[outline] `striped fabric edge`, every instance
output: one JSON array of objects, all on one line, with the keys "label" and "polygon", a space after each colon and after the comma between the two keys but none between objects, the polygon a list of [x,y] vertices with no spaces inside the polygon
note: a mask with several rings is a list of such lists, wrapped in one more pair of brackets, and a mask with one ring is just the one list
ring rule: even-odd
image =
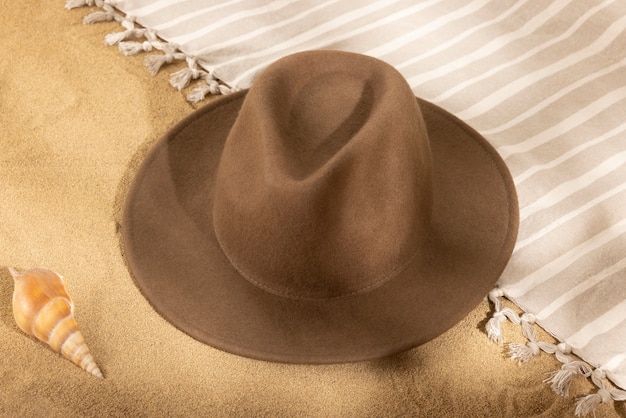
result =
[{"label": "striped fabric edge", "polygon": [[522,335],[528,340],[524,343],[508,343],[508,355],[520,364],[526,363],[543,352],[554,356],[562,365],[560,370],[550,373],[544,382],[550,384],[552,390],[560,396],[568,397],[570,385],[575,377],[588,378],[598,390],[594,393],[588,394],[577,399],[575,415],[580,416],[594,415],[599,405],[613,401],[626,401],[626,391],[612,386],[609,380],[620,387],[625,387],[626,381],[611,372],[626,363],[626,352],[617,353],[602,365],[593,366],[580,358],[578,347],[583,346],[600,331],[606,331],[616,325],[616,318],[623,318],[626,311],[626,300],[604,315],[584,327],[577,333],[561,342],[553,343],[539,340],[535,326],[538,326],[554,336],[538,316],[524,311],[524,307],[516,304],[522,311],[521,315],[512,309],[504,306],[503,299],[507,296],[501,288],[497,287],[488,294],[488,300],[493,304],[494,310],[485,328],[489,338],[498,345],[503,345],[503,336],[502,327],[504,323],[509,322],[520,327]]},{"label": "striped fabric edge", "polygon": [[[523,303],[530,292],[542,292],[542,287],[580,260],[603,251],[611,243],[621,239],[622,249],[626,235],[626,220],[615,212],[603,230],[589,231],[582,242],[569,242],[562,254],[553,253],[548,261],[534,263],[534,268],[512,283],[502,283],[487,296],[495,309],[486,327],[489,338],[502,345],[501,323],[509,322],[519,326],[527,342],[508,344],[509,355],[523,364],[543,352],[554,355],[564,365],[545,380],[557,394],[568,396],[570,383],[577,376],[588,378],[597,388],[597,392],[578,399],[575,415],[593,414],[598,405],[613,400],[626,400],[626,391],[607,385],[608,379],[621,388],[626,388],[626,358],[624,340],[609,340],[610,330],[626,328],[626,302],[613,302],[607,311],[591,320],[585,320],[579,329],[568,332],[559,331],[558,339],[548,324],[555,314],[577,316],[580,312],[562,309],[589,290],[624,274],[626,260],[621,256],[612,260],[606,255],[607,266],[583,280],[540,309],[531,309]],[[497,150],[512,168],[514,180],[518,187],[536,188],[538,176],[572,160],[584,158],[584,151],[623,136],[626,126],[619,118],[614,125],[609,124],[601,134],[573,144],[558,155],[538,164],[519,163],[515,158],[526,153],[540,154],[537,150],[576,130],[595,117],[624,103],[626,90],[620,83],[612,91],[590,96],[583,106],[551,125],[514,143],[500,145]],[[520,208],[520,221],[533,224],[526,235],[520,236],[515,248],[514,257],[567,223],[591,212],[617,196],[626,194],[626,186],[623,182],[606,186],[577,207],[559,214],[558,218],[536,222],[546,210],[556,206],[572,196],[594,186],[598,181],[611,175],[619,178],[620,170],[626,170],[626,152],[616,152],[606,156],[597,164],[589,164],[570,178],[560,180],[554,187],[539,191]],[[626,24],[626,16],[622,16],[599,31],[599,36],[570,55],[528,73],[455,114],[467,119],[478,118],[505,100],[547,78],[603,52],[621,35]],[[503,133],[547,109],[560,99],[595,80],[615,75],[626,67],[626,58],[621,58],[594,72],[590,71],[583,77],[553,93],[542,97],[532,106],[498,126],[492,126],[480,131],[487,136]],[[570,33],[585,19],[613,2],[605,1],[585,12],[565,33]],[[538,340],[535,328],[536,324],[560,341],[556,344]],[[600,360],[593,364],[581,360],[591,349],[603,352]],[[520,314],[502,305],[502,298],[510,299],[522,310]],[[560,35],[534,47],[534,53],[564,35]],[[482,74],[460,85],[467,85],[485,78]],[[499,65],[499,70],[506,68],[520,57]],[[447,91],[440,99],[448,98]]]},{"label": "striped fabric edge", "polygon": [[[550,314],[590,286],[625,268],[623,260],[571,290],[534,315],[515,299],[532,286],[533,277],[539,277],[545,270],[530,274],[519,284],[494,288],[487,298],[494,307],[485,329],[489,339],[503,345],[502,325],[507,321],[519,325],[527,343],[509,343],[509,356],[523,364],[543,352],[553,355],[564,365],[545,380],[558,395],[568,396],[571,380],[577,376],[588,377],[598,390],[578,399],[575,414],[579,416],[594,413],[598,405],[612,401],[626,401],[626,391],[612,386],[609,381],[626,390],[626,379],[611,372],[626,367],[626,353],[615,354],[603,363],[593,365],[583,360],[580,348],[602,332],[617,325],[614,319],[626,311],[626,302],[615,306],[612,310],[556,344],[538,340],[535,325],[549,331],[541,322]],[[117,0],[66,0],[66,9],[89,6],[99,8],[83,18],[85,24],[116,20],[125,30],[105,36],[105,44],[118,47],[125,56],[158,50],[163,54],[145,56],[144,65],[153,76],[163,67],[175,61],[186,61],[187,67],[170,75],[170,84],[180,91],[195,82],[196,86],[186,98],[194,103],[204,100],[207,95],[229,94],[239,89],[222,81],[192,56],[181,51],[176,43],[159,38],[154,31],[138,24],[133,13],[165,10],[168,6],[176,4],[177,0],[159,0],[126,14],[115,7]],[[506,45],[531,34],[568,5],[568,1],[555,1],[516,30],[494,39],[455,61],[451,61],[431,71],[416,70],[415,75],[409,75],[412,66],[484,28],[505,19],[530,1],[520,0],[491,20],[475,25],[435,48],[424,51],[394,66],[400,70],[408,71],[407,81],[412,89],[451,73],[470,62],[478,61]],[[552,75],[605,49],[620,35],[626,21],[624,16],[606,28],[602,34],[573,57],[569,56],[521,78],[466,108],[454,111],[462,119],[477,119],[506,99],[525,89],[538,79]],[[544,145],[575,124],[580,114],[593,115],[626,98],[626,90],[622,87],[601,97],[556,125],[518,143],[501,145],[496,149],[506,160]],[[435,103],[444,101],[463,89],[513,65],[556,44],[573,33],[598,11],[614,1],[605,0],[590,8],[564,33],[512,60],[466,80],[453,88],[429,99]],[[626,63],[626,58],[580,79],[560,91],[538,102],[531,108],[498,126],[479,130],[484,135],[497,135],[533,116],[582,85],[622,68]],[[621,124],[593,140],[580,144],[558,158],[541,165],[535,165],[513,175],[516,184],[521,184],[539,172],[553,167],[595,145],[626,131],[626,124]],[[567,186],[574,188],[612,170],[626,158],[626,153],[620,153],[579,178],[559,185],[562,195],[572,192]],[[408,43],[444,23],[443,19],[434,21],[398,39],[370,50],[357,52],[375,56],[392,52],[404,43]],[[560,221],[564,222],[589,208],[626,190],[626,185],[622,184],[597,197],[575,212],[570,212]],[[522,221],[560,197],[553,193],[524,206],[520,215]],[[268,28],[260,28],[236,38],[193,51],[204,53],[257,36]],[[560,224],[553,223],[518,242],[516,252],[549,233]],[[233,84],[249,82],[272,58],[258,63],[239,74]],[[458,16],[478,10],[488,2],[484,0],[475,0],[446,17],[447,22]],[[236,4],[242,0],[231,0],[180,17],[187,20],[193,15]],[[289,1],[274,0],[259,10],[245,11],[251,14],[285,6]],[[201,36],[208,30],[200,28],[194,32],[174,39],[182,42]],[[600,234],[585,244],[597,249],[608,236]],[[503,297],[513,301],[524,312],[519,314],[503,305]],[[428,0],[412,6],[413,13],[442,0]],[[611,234],[626,232],[626,219],[612,226]],[[339,0],[325,0],[317,4],[319,9],[335,4]],[[386,17],[376,24],[391,23],[399,14]],[[310,9],[293,17],[299,19],[315,11]],[[173,21],[158,27],[162,31],[178,22]],[[374,11],[380,1],[369,4],[368,12]],[[354,29],[351,37],[371,28]]]},{"label": "striped fabric edge", "polygon": [[[180,50],[178,45],[160,38],[154,30],[144,27],[137,23],[134,15],[125,13],[115,7],[117,0],[66,0],[65,8],[69,10],[84,7],[97,7],[98,9],[83,17],[83,24],[89,24],[116,21],[123,27],[123,31],[111,33],[105,37],[104,43],[109,46],[118,46],[121,53],[127,56],[137,55],[142,53],[161,52],[160,54],[145,55],[144,65],[150,74],[154,76],[160,71],[163,66],[171,64],[177,61],[186,61],[187,67],[170,74],[170,85],[180,91],[195,82],[196,86],[187,96],[187,100],[193,104],[203,100],[209,95],[222,95],[232,93],[239,89],[227,84],[215,76],[213,71],[203,69],[199,64],[197,58]],[[162,7],[176,3],[176,0],[161,0],[146,8]],[[226,4],[236,2],[232,0]],[[138,9],[134,11],[142,11]]]}]

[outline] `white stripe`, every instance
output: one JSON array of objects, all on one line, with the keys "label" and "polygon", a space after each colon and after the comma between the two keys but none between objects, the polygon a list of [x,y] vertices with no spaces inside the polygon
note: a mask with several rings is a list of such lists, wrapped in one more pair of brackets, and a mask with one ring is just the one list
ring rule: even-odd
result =
[{"label": "white stripe", "polygon": [[453,21],[466,16],[480,9],[492,0],[476,0],[468,4],[452,13],[444,15],[435,20],[401,36],[394,39],[393,40],[368,51],[364,54],[380,58],[384,55],[401,48],[406,45],[427,34],[432,32]]},{"label": "white stripe", "polygon": [[172,36],[168,39],[171,43],[182,44],[192,41],[205,35],[213,31],[228,25],[239,20],[260,14],[272,12],[288,6],[292,4],[292,0],[277,0],[266,5],[256,8],[241,11],[220,19],[211,25],[207,25],[193,32],[177,36]]},{"label": "white stripe", "polygon": [[529,73],[489,95],[483,99],[466,109],[454,113],[461,119],[468,120],[475,118],[487,112],[509,98],[549,76],[562,71],[600,52],[609,46],[616,38],[622,34],[626,25],[626,14],[604,31],[602,35],[591,44],[584,48],[570,55],[539,70]]},{"label": "white stripe", "polygon": [[532,33],[538,28],[571,3],[566,0],[564,1],[556,1],[549,6],[546,10],[541,12],[516,31],[507,33],[492,40],[482,47],[456,59],[443,66],[437,68],[433,70],[410,77],[407,80],[410,86],[414,88],[431,80],[442,77],[454,71],[468,66],[472,63],[486,57],[503,48],[510,43]]},{"label": "white stripe", "polygon": [[587,202],[583,205],[561,217],[551,222],[543,228],[523,240],[518,241],[515,248],[515,252],[517,252],[528,245],[546,235],[550,232],[576,217],[595,206],[612,197],[622,192],[626,191],[626,182],[620,184],[616,187],[606,192],[594,199]]},{"label": "white stripe", "polygon": [[570,131],[574,128],[583,124],[595,116],[599,114],[615,104],[626,98],[626,85],[612,91],[601,97],[557,124],[546,130],[538,133],[531,137],[517,144],[501,146],[496,149],[504,160],[513,155],[530,151]]},{"label": "white stripe", "polygon": [[518,186],[533,175],[541,171],[551,169],[585,150],[617,135],[625,131],[626,131],[626,121],[624,123],[608,132],[592,140],[584,142],[576,147],[571,149],[557,158],[546,163],[531,166],[525,171],[514,177],[514,183]]},{"label": "white stripe", "polygon": [[331,0],[304,11],[288,19],[283,20],[274,24],[261,27],[256,30],[246,33],[237,37],[234,37],[220,43],[215,43],[198,50],[190,50],[189,53],[193,55],[207,54],[227,47],[232,45],[236,45],[251,39],[253,39],[267,32],[278,29],[282,27],[302,19],[318,11],[342,0]]},{"label": "white stripe", "polygon": [[582,328],[577,332],[564,340],[574,348],[580,349],[587,345],[592,339],[604,333],[608,332],[617,326],[622,322],[626,320],[626,299]]},{"label": "white stripe", "polygon": [[602,366],[603,369],[609,370],[611,371],[617,369],[625,360],[626,362],[626,350],[625,352],[618,354],[613,357]]},{"label": "white stripe", "polygon": [[596,72],[588,75],[567,86],[550,96],[541,101],[531,108],[507,122],[501,125],[488,129],[482,129],[481,133],[486,136],[501,132],[510,128],[518,124],[543,110],[548,106],[578,88],[594,80],[626,66],[626,58],[623,58],[622,60],[611,65],[603,68]]},{"label": "white stripe", "polygon": [[626,150],[614,155],[584,174],[578,177],[560,184],[545,194],[540,198],[520,210],[520,222],[537,213],[542,210],[552,207],[576,192],[583,189],[599,179],[623,166],[626,161]]},{"label": "white stripe", "polygon": [[585,280],[556,299],[538,313],[536,315],[537,318],[541,320],[545,319],[557,310],[567,303],[602,281],[621,271],[626,268],[626,258],[624,258],[611,266],[603,270],[597,274]]},{"label": "white stripe", "polygon": [[210,12],[241,2],[243,0],[230,0],[230,1],[222,3],[217,4],[212,6],[197,10],[191,12],[177,17],[160,24],[153,25],[153,30],[162,30],[176,25],[197,16],[209,13]]},{"label": "white stripe", "polygon": [[[322,34],[330,31],[349,23],[354,20],[385,6],[386,4],[375,3],[366,9],[360,9],[351,13],[347,13],[324,24],[319,26],[314,30],[306,32],[289,40],[274,46],[274,47],[236,58],[222,64],[225,66],[244,59],[260,57],[301,44]],[[402,10],[393,14],[347,33],[342,34],[334,38],[330,38],[309,47],[306,49],[317,49],[341,40],[348,39],[357,35],[374,29],[400,19],[404,18],[425,8],[443,1],[444,0],[431,0],[426,2],[418,4],[410,8]],[[253,66],[240,74],[236,79],[232,81],[232,84],[237,85],[249,76],[257,72],[262,68],[267,66],[273,60],[268,60]]]},{"label": "white stripe", "polygon": [[491,20],[483,22],[481,24],[474,26],[442,44],[430,49],[400,64],[396,65],[396,69],[400,70],[415,63],[446,49],[462,41],[478,31],[488,26],[490,26],[501,21],[518,10],[522,6],[528,2],[528,0],[523,0],[518,2],[513,6],[505,10],[503,14]]},{"label": "white stripe", "polygon": [[626,232],[626,219],[622,219],[621,221],[587,240],[563,254],[517,282],[509,286],[503,288],[506,295],[511,298],[521,297],[541,283],[547,281],[559,273],[570,265],[576,262],[589,253],[599,248]]},{"label": "white stripe", "polygon": [[535,47],[511,61],[495,66],[488,71],[466,80],[447,91],[434,98],[433,101],[438,102],[445,100],[469,86],[487,78],[505,69],[513,66],[533,56],[559,42],[570,37],[574,33],[592,16],[599,10],[612,3],[615,0],[605,0],[605,2],[598,5],[590,10],[578,19],[566,31],[557,37],[551,38],[546,42]]}]

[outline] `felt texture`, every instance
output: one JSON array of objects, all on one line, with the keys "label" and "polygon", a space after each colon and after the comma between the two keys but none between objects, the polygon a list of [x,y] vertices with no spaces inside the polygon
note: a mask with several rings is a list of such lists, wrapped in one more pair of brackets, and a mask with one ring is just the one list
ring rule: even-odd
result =
[{"label": "felt texture", "polygon": [[445,111],[415,98],[403,77],[387,63],[363,55],[334,51],[312,51],[283,58],[266,70],[251,89],[221,98],[189,116],[156,144],[139,171],[127,198],[121,233],[132,276],[148,300],[168,321],[201,341],[230,352],[259,359],[295,363],[335,363],[379,358],[417,346],[444,332],[471,310],[493,287],[510,257],[518,229],[518,206],[512,179],[498,154],[480,135]]},{"label": "felt texture", "polygon": [[[61,1],[44,7],[40,1],[29,0],[5,3],[0,18],[0,34],[4,40],[0,65],[0,248],[0,415],[13,417],[190,416],[462,416],[561,417],[573,415],[574,399],[594,389],[585,379],[574,379],[569,398],[556,397],[541,377],[561,366],[553,356],[541,355],[521,368],[502,353],[504,349],[490,342],[482,330],[491,308],[483,301],[470,314],[443,335],[415,349],[385,359],[358,363],[318,366],[269,363],[229,354],[196,341],[164,321],[148,304],[133,283],[121,255],[117,227],[123,202],[138,166],[157,139],[193,110],[182,94],[167,88],[168,74],[147,77],[140,58],[127,58],[100,43],[105,35],[118,29],[116,22],[84,27],[74,14],[63,9]],[[76,306],[77,321],[106,379],[96,379],[19,330],[11,315],[12,280],[7,268],[49,267],[64,275]],[[601,406],[597,417],[626,417],[623,404]],[[523,341],[516,327],[505,325],[508,340]],[[551,337],[539,330],[541,340],[550,341]]]}]

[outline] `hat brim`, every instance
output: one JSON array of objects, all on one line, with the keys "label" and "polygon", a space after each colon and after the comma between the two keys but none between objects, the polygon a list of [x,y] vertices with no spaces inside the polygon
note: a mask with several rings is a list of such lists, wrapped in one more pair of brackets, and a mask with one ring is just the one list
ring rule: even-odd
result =
[{"label": "hat brim", "polygon": [[518,226],[518,206],[514,185],[507,167],[492,146],[475,131],[449,113],[426,101],[418,99],[430,138],[433,163],[433,232],[428,240],[428,250],[413,259],[399,275],[378,288],[347,296],[328,299],[285,298],[263,290],[247,281],[228,262],[216,240],[212,224],[213,187],[222,149],[247,92],[241,91],[215,101],[191,114],[158,141],[142,164],[127,197],[122,226],[123,250],[136,285],[157,312],[172,324],[195,339],[224,351],[262,360],[296,363],[339,363],[379,358],[415,347],[432,339],[452,327],[472,310],[494,285],[507,264],[514,247]]}]

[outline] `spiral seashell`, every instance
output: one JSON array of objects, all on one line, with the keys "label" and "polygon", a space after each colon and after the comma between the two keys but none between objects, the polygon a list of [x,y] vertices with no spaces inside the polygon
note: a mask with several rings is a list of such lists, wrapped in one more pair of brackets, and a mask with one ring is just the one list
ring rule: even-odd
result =
[{"label": "spiral seashell", "polygon": [[86,344],[73,315],[74,305],[63,279],[60,275],[45,269],[32,269],[20,273],[10,267],[10,272],[14,279],[13,312],[15,320],[20,329],[27,334],[35,337],[49,345],[54,350],[95,376],[103,378],[102,374],[95,362]]}]

